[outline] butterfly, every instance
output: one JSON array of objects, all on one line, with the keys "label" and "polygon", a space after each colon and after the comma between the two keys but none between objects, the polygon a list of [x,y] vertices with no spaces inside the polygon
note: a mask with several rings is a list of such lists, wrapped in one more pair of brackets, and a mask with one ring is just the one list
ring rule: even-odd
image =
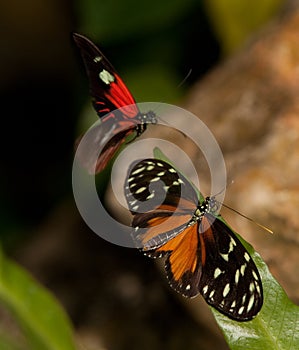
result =
[{"label": "butterfly", "polygon": [[261,279],[257,268],[253,260],[236,235],[217,213],[219,202],[213,197],[202,198],[193,185],[171,165],[162,160],[150,158],[134,162],[130,167],[125,182],[125,196],[130,210],[133,216],[132,226],[134,229],[132,235],[137,247],[146,255],[152,258],[165,257],[165,269],[169,283],[174,290],[189,298],[201,294],[207,303],[231,319],[238,321],[248,321],[255,317],[262,307],[263,301],[263,291]]},{"label": "butterfly", "polygon": [[109,61],[102,53],[96,45],[83,35],[77,33],[73,33],[73,38],[75,43],[79,49],[85,65],[89,81],[90,93],[93,99],[93,106],[101,120],[101,124],[96,129],[97,134],[94,138],[94,147],[97,151],[100,147],[102,151],[97,160],[95,167],[95,173],[101,172],[126,140],[128,136],[134,135],[135,138],[141,135],[146,129],[148,124],[157,124],[157,119],[155,113],[151,111],[144,113],[140,111],[132,95]]}]

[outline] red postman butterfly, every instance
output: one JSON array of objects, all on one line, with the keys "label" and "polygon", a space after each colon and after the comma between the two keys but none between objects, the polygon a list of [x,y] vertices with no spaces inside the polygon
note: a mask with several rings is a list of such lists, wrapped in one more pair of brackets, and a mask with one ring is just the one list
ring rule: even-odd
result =
[{"label": "red postman butterfly", "polygon": [[95,172],[97,173],[103,170],[111,159],[119,149],[121,145],[125,142],[127,137],[135,134],[135,137],[140,136],[146,129],[148,123],[154,124],[157,122],[156,115],[151,111],[144,113],[140,112],[132,95],[111,64],[97,47],[88,39],[84,36],[73,32],[73,38],[81,53],[86,69],[89,80],[90,93],[93,99],[93,105],[102,122],[97,129],[98,134],[94,142],[100,145],[110,139],[103,148],[96,165]]},{"label": "red postman butterfly", "polygon": [[192,184],[174,168],[164,161],[156,159],[146,159],[132,163],[125,182],[125,194],[128,206],[133,216],[132,225],[134,229],[133,237],[137,246],[148,256],[153,258],[166,257],[165,268],[168,280],[172,288],[186,297],[194,297],[200,293],[208,304],[230,318],[239,321],[248,321],[255,317],[262,307],[263,301],[263,290],[260,275],[251,257],[232,230],[225,224],[217,213],[220,204],[212,197],[200,198]]}]

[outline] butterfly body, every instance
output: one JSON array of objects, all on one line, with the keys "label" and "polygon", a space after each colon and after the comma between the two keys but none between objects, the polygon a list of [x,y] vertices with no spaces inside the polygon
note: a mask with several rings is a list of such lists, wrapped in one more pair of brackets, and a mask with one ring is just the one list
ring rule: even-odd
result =
[{"label": "butterfly body", "polygon": [[263,300],[262,283],[257,269],[252,259],[236,235],[217,213],[219,204],[214,197],[207,197],[201,200],[190,182],[168,163],[155,159],[146,159],[132,164],[125,183],[125,193],[129,208],[133,216],[132,226],[134,227],[133,237],[138,247],[148,256],[154,258],[165,257],[165,269],[168,280],[172,288],[184,296],[191,298],[199,294],[203,296],[206,302],[230,318],[240,321],[247,321],[256,316],[262,306]]},{"label": "butterfly body", "polygon": [[[133,96],[112,65],[96,45],[87,38],[81,34],[73,33],[73,39],[79,49],[84,62],[88,77],[90,93],[93,99],[93,106],[101,120],[103,125],[99,127],[97,131],[99,135],[97,138],[93,147],[97,149],[101,147],[102,151],[97,161],[95,168],[96,173],[102,171],[111,159],[126,141],[127,137],[131,136],[138,137],[146,130],[148,124],[157,124],[157,119],[155,113],[151,111],[144,113],[140,111]],[[106,145],[102,143],[107,139],[107,135],[110,140]]]}]

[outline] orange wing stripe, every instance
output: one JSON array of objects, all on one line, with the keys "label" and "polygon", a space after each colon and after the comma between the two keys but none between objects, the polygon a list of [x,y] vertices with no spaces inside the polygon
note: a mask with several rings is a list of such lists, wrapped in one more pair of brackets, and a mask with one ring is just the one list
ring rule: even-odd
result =
[{"label": "orange wing stripe", "polygon": [[171,251],[171,254],[169,260],[171,267],[171,271],[174,279],[177,281],[187,272],[195,273],[194,272],[198,264],[198,224],[190,226],[186,229],[180,234],[172,239],[156,251]]}]

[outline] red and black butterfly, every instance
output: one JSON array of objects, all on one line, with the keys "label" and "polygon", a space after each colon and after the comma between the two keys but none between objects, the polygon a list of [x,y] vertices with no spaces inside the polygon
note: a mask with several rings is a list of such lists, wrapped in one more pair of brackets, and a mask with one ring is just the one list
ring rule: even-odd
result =
[{"label": "red and black butterfly", "polygon": [[125,194],[129,209],[133,215],[132,225],[134,229],[133,236],[137,246],[148,256],[153,258],[166,257],[165,267],[167,276],[171,287],[186,297],[194,297],[200,293],[207,303],[232,319],[239,321],[248,321],[255,317],[262,307],[263,301],[263,290],[260,275],[251,257],[232,230],[228,227],[216,212],[219,208],[219,204],[214,197],[200,198],[193,186],[186,178],[170,165],[164,161],[156,159],[146,159],[132,163],[125,182]]},{"label": "red and black butterfly", "polygon": [[[97,130],[98,134],[95,141],[96,146],[102,145],[103,149],[97,161],[95,172],[97,173],[103,170],[111,159],[119,149],[121,145],[125,142],[127,137],[135,133],[135,137],[139,136],[146,130],[147,124],[154,124],[157,122],[156,115],[151,111],[145,113],[141,113],[132,95],[111,64],[94,43],[84,36],[73,32],[73,38],[81,53],[86,69],[89,80],[90,93],[93,99],[93,105],[102,122],[100,126]],[[104,147],[102,144],[103,140],[107,141],[107,136],[110,139]]]}]

